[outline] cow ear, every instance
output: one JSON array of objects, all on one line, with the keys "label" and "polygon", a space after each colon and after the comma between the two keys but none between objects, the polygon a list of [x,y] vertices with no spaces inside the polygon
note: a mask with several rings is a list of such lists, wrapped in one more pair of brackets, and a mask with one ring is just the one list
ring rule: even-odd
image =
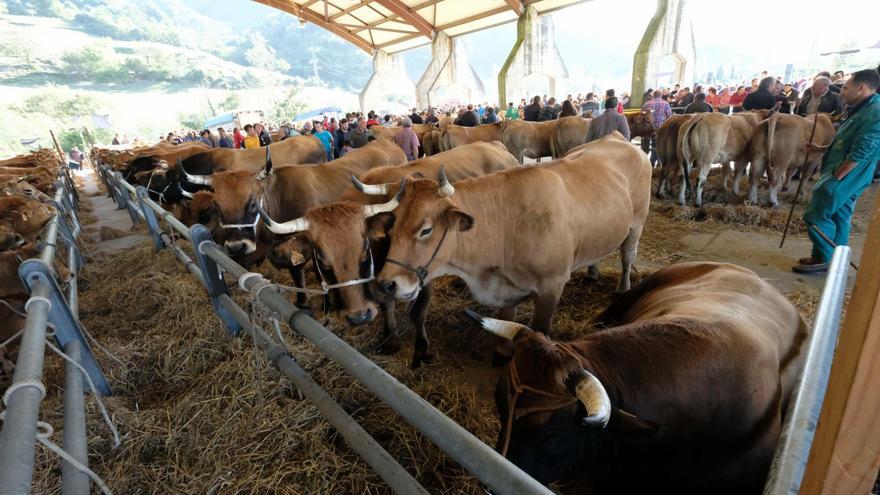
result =
[{"label": "cow ear", "polygon": [[388,232],[394,223],[395,218],[392,212],[383,212],[365,219],[366,225],[366,234],[369,239],[378,239],[385,238]]},{"label": "cow ear", "polygon": [[450,227],[456,228],[460,231],[466,231],[472,229],[474,222],[474,218],[468,214],[456,208],[451,208],[446,211],[447,218],[450,223]]}]

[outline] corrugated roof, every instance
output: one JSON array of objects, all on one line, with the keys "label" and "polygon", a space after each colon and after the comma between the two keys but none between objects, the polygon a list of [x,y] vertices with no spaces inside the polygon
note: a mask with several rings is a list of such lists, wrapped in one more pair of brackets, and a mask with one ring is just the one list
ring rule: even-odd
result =
[{"label": "corrugated roof", "polygon": [[393,53],[430,43],[434,32],[443,31],[452,37],[515,21],[526,6],[532,5],[542,14],[589,0],[253,0],[266,5],[290,13],[307,22],[311,22],[332,32],[370,53],[378,48]]}]

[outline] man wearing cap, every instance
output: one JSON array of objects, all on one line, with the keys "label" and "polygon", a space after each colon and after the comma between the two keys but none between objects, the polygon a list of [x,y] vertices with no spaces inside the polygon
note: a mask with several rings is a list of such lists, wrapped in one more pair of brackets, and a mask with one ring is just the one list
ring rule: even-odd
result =
[{"label": "man wearing cap", "polygon": [[822,163],[820,180],[815,185],[812,198],[803,216],[813,246],[811,256],[802,258],[793,270],[799,273],[823,273],[827,271],[835,245],[847,245],[855,203],[864,190],[871,184],[874,168],[880,157],[880,94],[876,93],[880,83],[880,75],[874,68],[854,72],[844,85],[841,94],[845,103],[850,106],[848,117],[840,127],[833,141],[826,147],[818,146],[808,142],[806,148],[808,152],[826,151]]}]

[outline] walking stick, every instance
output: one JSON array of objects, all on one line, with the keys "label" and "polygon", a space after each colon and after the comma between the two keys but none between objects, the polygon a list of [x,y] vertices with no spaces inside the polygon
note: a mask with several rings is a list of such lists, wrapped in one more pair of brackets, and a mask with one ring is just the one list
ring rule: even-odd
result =
[{"label": "walking stick", "polygon": [[[833,248],[835,249],[839,246],[831,240],[828,236],[815,225],[810,225],[810,229],[811,228],[824,240]],[[857,264],[850,260],[849,264],[854,270],[858,271],[859,267]]]},{"label": "walking stick", "polygon": [[[804,162],[801,167],[801,174],[795,196],[792,202],[779,247],[781,249],[784,245],[793,215],[796,206],[805,181],[807,177],[807,170],[805,170],[809,157],[810,153],[808,150],[805,154]],[[818,120],[818,114],[814,114],[814,121],[809,139],[809,143],[813,144],[813,140]]]}]

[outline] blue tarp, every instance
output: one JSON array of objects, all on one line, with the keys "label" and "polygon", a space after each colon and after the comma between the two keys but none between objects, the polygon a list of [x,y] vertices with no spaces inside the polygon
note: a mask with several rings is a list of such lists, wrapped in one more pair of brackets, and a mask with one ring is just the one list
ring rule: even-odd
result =
[{"label": "blue tarp", "polygon": [[296,121],[306,120],[323,115],[334,113],[342,113],[341,108],[337,107],[326,107],[302,113],[294,117],[293,120]]},{"label": "blue tarp", "polygon": [[210,119],[205,122],[205,128],[212,128],[217,127],[221,124],[225,124],[233,121],[234,117],[234,112],[230,112],[225,114],[219,115]]}]

